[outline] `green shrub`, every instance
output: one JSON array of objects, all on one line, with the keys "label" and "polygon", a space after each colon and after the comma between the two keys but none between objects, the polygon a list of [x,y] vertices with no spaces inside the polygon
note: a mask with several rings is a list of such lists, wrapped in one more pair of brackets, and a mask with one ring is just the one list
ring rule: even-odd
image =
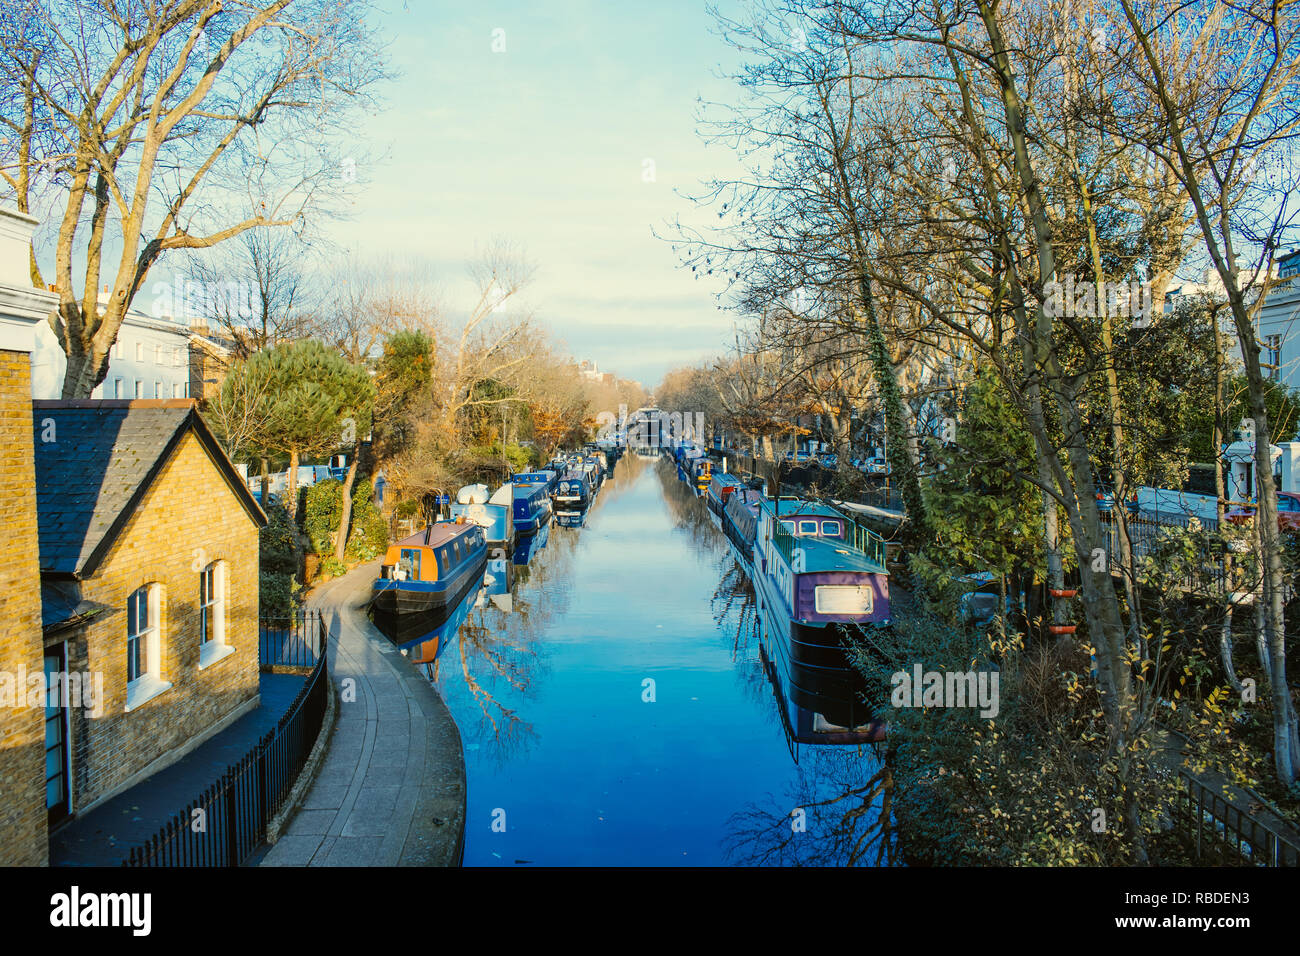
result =
[{"label": "green shrub", "polygon": [[372,488],[369,482],[360,482],[353,498],[352,522],[346,552],[349,558],[360,561],[369,561],[383,554],[388,544],[388,527],[382,515],[372,501]]},{"label": "green shrub", "polygon": [[322,575],[330,578],[339,577],[347,573],[347,565],[343,562],[331,556],[321,561],[320,568]]},{"label": "green shrub", "polygon": [[266,618],[287,618],[296,607],[296,593],[299,587],[291,574],[262,570],[259,574],[259,616]]},{"label": "green shrub", "polygon": [[307,488],[304,516],[304,530],[315,553],[324,555],[333,553],[333,539],[342,517],[342,485],[337,479],[329,479]]},{"label": "green shrub", "polygon": [[419,502],[413,499],[401,501],[396,507],[395,510],[396,517],[400,519],[410,518],[415,516],[419,513],[420,507]]},{"label": "green shrub", "polygon": [[296,544],[296,533],[292,520],[283,505],[272,503],[264,509],[268,518],[268,525],[259,531],[260,561],[260,570],[264,572],[293,575],[297,571],[298,559]]}]

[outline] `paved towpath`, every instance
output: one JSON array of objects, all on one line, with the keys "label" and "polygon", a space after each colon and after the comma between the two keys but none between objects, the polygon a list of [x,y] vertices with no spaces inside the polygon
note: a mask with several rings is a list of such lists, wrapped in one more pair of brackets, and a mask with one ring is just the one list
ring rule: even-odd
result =
[{"label": "paved towpath", "polygon": [[405,659],[364,615],[370,583],[378,574],[378,562],[372,562],[317,588],[307,604],[320,609],[331,634],[330,665],[336,691],[337,718],[328,749],[309,791],[283,835],[260,860],[261,866],[458,866],[463,844],[466,790],[465,769],[459,732],[445,704],[424,675]]}]

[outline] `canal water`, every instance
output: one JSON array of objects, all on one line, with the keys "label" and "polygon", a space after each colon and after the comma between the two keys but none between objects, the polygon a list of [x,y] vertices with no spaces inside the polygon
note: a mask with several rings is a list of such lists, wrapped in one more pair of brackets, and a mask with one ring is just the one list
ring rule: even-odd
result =
[{"label": "canal water", "polygon": [[448,704],[462,735],[469,781],[465,864],[480,866],[566,865],[875,864],[889,841],[880,835],[880,756],[871,748],[796,745],[788,737],[760,652],[753,593],[707,511],[667,464],[622,457],[579,528],[553,526],[520,566],[503,560],[490,564],[486,586],[468,599],[469,610],[427,671]]}]

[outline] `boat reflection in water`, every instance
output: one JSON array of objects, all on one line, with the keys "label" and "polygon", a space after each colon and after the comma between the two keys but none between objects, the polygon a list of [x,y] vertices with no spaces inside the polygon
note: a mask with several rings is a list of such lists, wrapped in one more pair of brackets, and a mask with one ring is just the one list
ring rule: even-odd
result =
[{"label": "boat reflection in water", "polygon": [[512,554],[512,563],[517,566],[527,565],[534,554],[545,548],[550,535],[551,522],[546,522],[536,534],[519,537],[516,541]]},{"label": "boat reflection in water", "polygon": [[491,584],[482,583],[470,589],[447,615],[444,611],[395,613],[372,608],[371,621],[412,663],[423,666],[426,675],[433,679],[437,676],[436,665],[441,655],[448,645],[456,642],[458,632],[485,589],[496,586],[496,576],[491,573],[491,567],[499,562],[508,566],[508,562],[501,559],[489,562],[483,579],[494,578]]},{"label": "boat reflection in water", "polygon": [[[498,553],[489,558],[484,576],[483,585],[476,598],[475,606],[482,607],[490,603],[506,613],[510,613],[513,606],[511,590],[514,584],[515,572],[515,562]],[[529,540],[537,536],[528,536]]]},{"label": "boat reflection in water", "polygon": [[588,514],[588,510],[574,512],[568,512],[556,513],[555,520],[561,527],[574,528],[581,528],[585,523]]}]

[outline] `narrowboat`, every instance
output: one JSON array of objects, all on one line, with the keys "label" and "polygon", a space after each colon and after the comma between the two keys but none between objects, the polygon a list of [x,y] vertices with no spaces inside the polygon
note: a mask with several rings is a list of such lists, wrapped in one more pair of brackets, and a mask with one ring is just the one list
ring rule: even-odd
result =
[{"label": "narrowboat", "polygon": [[[513,494],[513,521],[517,536],[525,536],[534,534],[552,518],[552,506],[548,490],[548,477],[537,480],[523,480],[526,476],[515,475],[511,483]],[[537,474],[549,476],[550,472],[543,472]]]},{"label": "narrowboat", "polygon": [[752,582],[754,553],[758,521],[763,493],[761,489],[742,486],[733,491],[728,497],[721,516],[721,525],[742,567]]},{"label": "narrowboat", "polygon": [[437,522],[416,533],[389,546],[381,567],[381,576],[372,583],[372,603],[379,611],[392,613],[449,612],[471,588],[480,584],[487,559],[487,545],[483,530],[476,524],[462,519],[457,521]]},{"label": "narrowboat", "polygon": [[691,460],[690,465],[690,484],[698,495],[706,494],[711,484],[714,466],[711,459],[702,456]]},{"label": "narrowboat", "polygon": [[476,605],[478,588],[471,588],[449,613],[428,612],[414,613],[396,613],[373,610],[372,617],[374,624],[412,663],[424,665],[431,670],[447,647],[456,641],[460,627],[466,620],[471,609]]},{"label": "narrowboat", "polygon": [[727,500],[737,489],[742,487],[742,482],[733,475],[723,472],[717,472],[712,475],[707,491],[706,502],[709,511],[720,520]]},{"label": "narrowboat", "polygon": [[604,475],[600,463],[593,457],[582,457],[579,467],[587,474],[591,494],[593,498],[599,491],[603,483]]},{"label": "narrowboat", "polygon": [[457,493],[456,501],[449,506],[450,515],[453,521],[461,517],[476,524],[483,529],[488,547],[511,547],[515,536],[512,509],[512,491],[508,482],[489,498],[486,485],[479,484],[462,487]]},{"label": "narrowboat", "polygon": [[779,661],[792,726],[812,740],[840,744],[880,739],[885,729],[861,700],[865,680],[849,661],[846,638],[854,627],[885,626],[889,621],[888,575],[884,543],[879,536],[850,522],[844,515],[829,506],[797,499],[759,500],[752,576],[772,660]]},{"label": "narrowboat", "polygon": [[572,468],[558,480],[553,496],[553,506],[557,515],[563,515],[584,512],[590,504],[592,493],[589,475],[584,469]]},{"label": "narrowboat", "polygon": [[548,497],[559,477],[559,472],[550,468],[546,468],[534,472],[518,473],[513,476],[511,481],[517,483],[541,483],[545,486]]}]

